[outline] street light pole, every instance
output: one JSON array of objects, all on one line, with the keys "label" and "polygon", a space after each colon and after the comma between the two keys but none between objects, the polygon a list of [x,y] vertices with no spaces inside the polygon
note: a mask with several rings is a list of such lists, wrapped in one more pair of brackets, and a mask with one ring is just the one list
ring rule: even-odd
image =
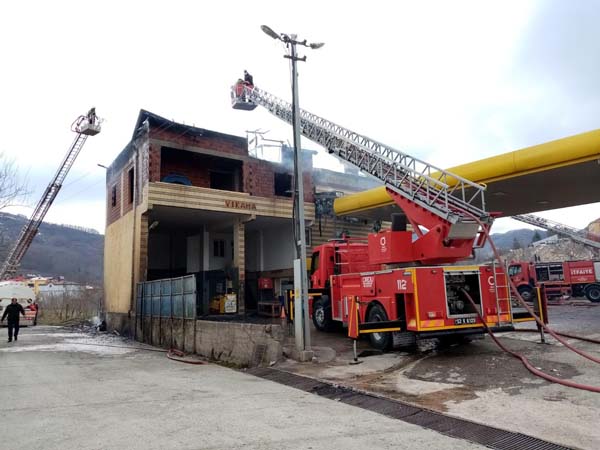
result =
[{"label": "street light pole", "polygon": [[300,119],[298,91],[298,84],[297,61],[299,60],[296,49],[295,36],[292,35],[290,60],[292,64],[292,106],[294,155],[294,170],[296,193],[295,198],[297,217],[296,225],[296,252],[297,256],[300,260],[301,277],[300,284],[302,306],[303,326],[303,350],[307,351],[311,351],[310,326],[308,308],[308,286],[306,256],[306,238],[305,225],[304,202],[303,172],[302,168],[303,164],[301,152]]},{"label": "street light pole", "polygon": [[294,208],[296,212],[296,220],[294,224],[296,241],[296,256],[299,261],[300,272],[299,276],[300,280],[300,295],[296,297],[296,304],[299,300],[301,309],[297,307],[296,311],[301,310],[302,314],[295,314],[296,322],[301,322],[301,326],[296,325],[297,332],[295,333],[296,347],[300,354],[300,359],[304,360],[312,358],[310,331],[310,323],[308,307],[308,283],[306,259],[306,237],[304,203],[304,195],[300,127],[300,114],[298,90],[298,84],[297,61],[306,61],[306,56],[300,58],[297,53],[297,44],[317,50],[324,45],[322,43],[308,44],[306,40],[298,41],[296,35],[278,34],[268,27],[263,25],[262,30],[271,37],[283,41],[290,50],[290,54],[283,57],[291,60],[292,70],[292,117],[294,152],[294,167],[295,195]]}]

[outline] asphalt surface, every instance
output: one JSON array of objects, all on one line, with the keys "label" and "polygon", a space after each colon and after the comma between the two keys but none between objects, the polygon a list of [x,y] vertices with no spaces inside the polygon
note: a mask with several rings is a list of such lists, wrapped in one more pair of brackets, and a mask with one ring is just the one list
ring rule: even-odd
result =
[{"label": "asphalt surface", "polygon": [[420,427],[216,365],[189,365],[171,361],[162,353],[122,347],[141,346],[114,336],[91,337],[85,334],[67,332],[56,328],[39,326],[22,330],[18,343],[7,344],[3,338],[0,347],[0,419],[3,431],[3,448],[18,449],[239,449],[438,449],[469,449],[482,448],[464,440],[454,439]]},{"label": "asphalt surface", "polygon": [[[300,364],[290,360],[278,365],[280,369],[351,387],[407,402],[451,415],[516,432],[520,432],[573,448],[600,449],[600,394],[575,389],[547,382],[531,374],[519,361],[500,350],[488,337],[463,345],[448,346],[423,345],[424,351],[415,353],[397,352],[382,354],[365,351],[360,365],[349,365],[352,355],[350,342],[343,332],[329,334],[313,333],[313,344],[317,345],[319,364]],[[549,337],[546,345],[539,344],[539,334],[511,332],[501,334],[500,338],[506,346],[523,354],[538,368],[552,376],[600,387],[600,366],[577,355]],[[579,301],[574,304],[551,306],[549,310],[550,324],[556,330],[600,339],[600,305]],[[568,339],[574,346],[600,357],[600,345]],[[531,324],[521,324],[522,328],[536,328]]]}]

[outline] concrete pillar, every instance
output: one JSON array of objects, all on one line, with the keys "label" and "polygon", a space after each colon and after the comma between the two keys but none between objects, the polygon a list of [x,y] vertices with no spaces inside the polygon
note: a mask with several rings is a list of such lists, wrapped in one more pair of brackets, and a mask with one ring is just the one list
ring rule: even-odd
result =
[{"label": "concrete pillar", "polygon": [[233,266],[237,271],[238,279],[237,296],[238,294],[238,313],[245,313],[245,224],[239,219],[235,219],[233,226],[233,243],[234,247]]},{"label": "concrete pillar", "polygon": [[[146,212],[140,216],[139,223],[139,231],[137,234],[139,237],[139,246],[138,244],[139,251],[136,257],[136,262],[137,268],[136,272],[137,276],[136,282],[147,281],[148,255],[148,239],[149,235],[148,226],[148,216]],[[134,213],[137,214],[137,207]]]},{"label": "concrete pillar", "polygon": [[209,265],[210,261],[210,256],[209,252],[211,251],[210,244],[210,237],[209,232],[205,226],[203,226],[203,230],[202,237],[203,235],[202,250],[202,271],[209,271],[210,269]]},{"label": "concrete pillar", "polygon": [[[206,281],[205,272],[210,271],[210,256],[209,252],[211,251],[210,240],[210,235],[208,230],[204,224],[202,235],[202,258],[201,269],[203,273],[203,280]],[[202,307],[203,313],[207,314],[209,311],[209,287],[207,282],[203,282],[202,299]]]}]

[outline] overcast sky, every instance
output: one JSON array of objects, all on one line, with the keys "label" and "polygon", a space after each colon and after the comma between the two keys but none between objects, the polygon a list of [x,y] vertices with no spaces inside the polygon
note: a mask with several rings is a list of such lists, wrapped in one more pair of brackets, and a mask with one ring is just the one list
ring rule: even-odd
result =
[{"label": "overcast sky", "polygon": [[[27,176],[32,193],[26,204],[33,206],[52,177],[74,137],[69,130],[71,122],[93,105],[105,120],[102,133],[89,139],[46,219],[51,222],[73,224],[105,231],[104,172],[96,163],[108,165],[129,140],[140,108],[198,127],[244,136],[245,130],[264,129],[273,139],[291,140],[291,129],[260,108],[252,112],[233,111],[229,102],[229,87],[247,68],[259,86],[282,98],[290,99],[289,68],[282,46],[261,32],[260,24],[327,44],[321,50],[307,51],[308,61],[300,66],[300,103],[303,108],[444,168],[600,127],[600,88],[597,80],[600,67],[600,0],[386,2],[345,1],[261,2],[110,1],[94,2],[20,0],[0,5],[0,151],[16,159],[23,176]],[[543,213],[548,218],[581,227],[600,216],[600,203]],[[524,225],[505,219],[496,222],[495,232]],[[318,164],[337,166],[336,161],[322,157]],[[11,210],[29,215],[32,209],[25,206]],[[303,147],[316,148],[307,140]]]}]

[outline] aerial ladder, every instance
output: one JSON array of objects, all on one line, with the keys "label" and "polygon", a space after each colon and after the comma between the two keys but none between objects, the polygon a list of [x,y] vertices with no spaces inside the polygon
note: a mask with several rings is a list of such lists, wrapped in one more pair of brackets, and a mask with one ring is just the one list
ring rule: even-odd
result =
[{"label": "aerial ladder", "polygon": [[[485,244],[496,213],[486,211],[485,186],[468,180],[306,111],[299,110],[300,133],[338,157],[383,182],[390,196],[403,212],[412,229],[409,233],[403,220],[392,220],[392,229],[369,235],[367,244],[346,239],[338,243],[321,244],[315,252],[320,255],[328,255],[327,245],[333,246],[334,257],[325,257],[319,267],[340,263],[349,267],[333,267],[330,285],[324,273],[311,275],[311,293],[322,297],[313,307],[331,311],[329,319],[348,323],[349,335],[354,338],[361,333],[370,333],[372,345],[384,349],[390,343],[379,325],[384,324],[383,331],[408,333],[408,338],[414,339],[415,333],[428,333],[427,327],[438,326],[436,333],[456,335],[463,326],[472,327],[475,333],[481,331],[473,314],[460,298],[461,292],[468,288],[481,293],[480,304],[488,319],[499,329],[510,328],[515,317],[511,310],[508,281],[503,268],[494,265],[475,268],[471,266],[445,266],[471,257],[474,250]],[[293,124],[292,105],[255,86],[239,82],[232,87],[232,108],[251,111],[260,105],[287,124]],[[397,307],[383,299],[393,299],[402,291],[421,306],[414,307],[429,309],[421,318],[412,316],[409,310],[403,318],[398,316]],[[412,279],[430,291],[441,295],[424,295],[418,301]],[[351,267],[353,255],[363,262],[366,250],[370,267]],[[378,285],[376,293],[367,294],[368,286]],[[404,284],[401,276],[408,276],[411,281]],[[455,316],[464,310],[467,318]],[[356,285],[356,273],[360,276],[360,285]],[[313,321],[326,315],[313,315]],[[440,270],[425,266],[440,265]],[[371,304],[379,304],[382,309],[373,308]],[[438,278],[425,281],[430,275]]]},{"label": "aerial ladder", "polygon": [[20,234],[3,265],[0,274],[0,280],[6,280],[14,277],[23,258],[35,237],[46,214],[59,192],[68,173],[89,136],[94,136],[101,131],[100,121],[95,112],[95,108],[91,108],[87,114],[78,117],[71,126],[71,130],[77,134],[67,153],[53,178],[47,187],[27,223],[22,229]]},{"label": "aerial ladder", "polygon": [[[495,214],[486,212],[484,193],[485,186],[473,182],[355,132],[309,112],[300,109],[300,131],[302,135],[325,148],[328,152],[353,165],[383,182],[389,194],[403,211],[417,236],[413,244],[413,252],[400,262],[418,261],[422,263],[435,263],[454,262],[471,256],[474,248],[483,247]],[[292,105],[257,87],[239,82],[231,88],[232,108],[242,110],[252,110],[260,105],[285,122],[292,124]]]},{"label": "aerial ladder", "polygon": [[[398,246],[399,253],[414,257],[412,262],[431,263],[456,262],[463,258],[467,249],[471,251],[484,245],[494,218],[499,214],[486,212],[484,196],[485,186],[477,184],[340,126],[306,111],[300,110],[300,133],[337,156],[382,181],[393,200],[402,209],[417,235],[411,253]],[[377,296],[372,289],[370,294],[364,281],[373,281],[375,277],[382,281],[390,274],[397,273],[396,285],[392,284],[391,292],[395,293],[406,286],[399,277],[401,272],[392,269],[361,274],[361,284],[356,285],[355,274],[335,276],[337,281],[349,280],[348,291],[351,306],[348,318],[348,335],[356,340],[362,332],[381,337],[392,331],[400,331],[401,327],[380,329],[394,324],[381,320],[361,322],[361,314],[369,296]],[[531,372],[548,380],[573,387],[600,393],[600,388],[578,384],[552,377],[536,369],[521,355],[502,346],[493,335],[489,325],[491,316],[497,314],[496,325],[500,330],[505,323],[501,317],[509,313],[509,326],[516,317],[511,310],[500,306],[499,286],[507,294],[515,288],[502,269],[493,266],[479,269],[493,272],[487,282],[496,300],[496,312],[490,311],[482,305],[476,316],[501,348],[522,361]],[[292,105],[254,86],[239,81],[232,88],[232,108],[251,111],[260,105],[277,117],[289,124],[293,124]],[[589,359],[598,362],[597,358],[573,347],[556,333],[545,325],[523,301],[526,312],[521,320],[536,320],[537,324],[568,348]],[[454,327],[475,326],[472,318],[454,320]],[[460,288],[476,312],[478,306],[467,289]],[[422,273],[427,272],[427,267],[411,268]],[[365,327],[373,325],[378,329],[360,330],[361,326]],[[503,298],[501,302],[510,304],[509,298]],[[428,270],[433,275],[438,275],[438,270]],[[497,279],[497,275],[502,275],[503,281]],[[424,301],[431,300],[430,296],[425,296]],[[498,260],[499,256],[492,244]]]},{"label": "aerial ladder", "polygon": [[562,224],[531,214],[524,214],[520,215],[512,216],[512,218],[525,223],[542,228],[568,238],[574,241],[597,250],[600,250],[600,236]]}]

